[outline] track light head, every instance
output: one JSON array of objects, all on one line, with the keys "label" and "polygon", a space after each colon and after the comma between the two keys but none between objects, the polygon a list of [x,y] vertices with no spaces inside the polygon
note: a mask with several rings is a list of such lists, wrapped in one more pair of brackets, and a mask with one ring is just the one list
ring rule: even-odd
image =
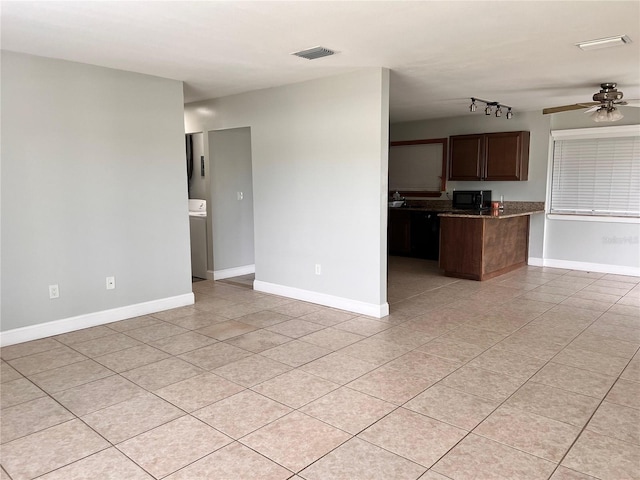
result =
[{"label": "track light head", "polygon": [[496,110],[495,115],[497,117],[501,117],[502,113],[502,110],[500,105],[498,105]]},{"label": "track light head", "polygon": [[511,108],[509,108],[507,114],[506,113],[506,118],[509,120],[513,118],[513,113]]},{"label": "track light head", "polygon": [[475,112],[477,110],[477,106],[475,102],[475,98],[471,98],[472,103],[471,104],[469,108],[470,112]]}]

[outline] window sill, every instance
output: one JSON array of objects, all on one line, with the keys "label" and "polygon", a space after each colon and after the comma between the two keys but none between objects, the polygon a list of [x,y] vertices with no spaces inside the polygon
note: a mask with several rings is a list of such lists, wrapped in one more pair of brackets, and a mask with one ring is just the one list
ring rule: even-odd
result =
[{"label": "window sill", "polygon": [[552,220],[575,221],[609,223],[619,223],[640,224],[640,217],[635,217],[595,215],[564,214],[551,213],[547,213],[546,218]]}]

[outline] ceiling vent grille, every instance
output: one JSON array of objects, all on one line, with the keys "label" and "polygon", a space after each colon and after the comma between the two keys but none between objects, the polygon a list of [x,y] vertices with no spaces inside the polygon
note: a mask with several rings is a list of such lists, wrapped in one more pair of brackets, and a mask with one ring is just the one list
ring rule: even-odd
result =
[{"label": "ceiling vent grille", "polygon": [[292,55],[311,60],[327,56],[333,55],[337,52],[331,50],[324,47],[318,46],[312,48],[292,53]]}]

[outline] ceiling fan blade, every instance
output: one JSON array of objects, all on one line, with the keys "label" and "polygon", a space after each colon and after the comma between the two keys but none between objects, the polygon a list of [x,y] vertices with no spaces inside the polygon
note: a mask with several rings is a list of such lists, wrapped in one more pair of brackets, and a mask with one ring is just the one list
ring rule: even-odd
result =
[{"label": "ceiling fan blade", "polygon": [[640,107],[640,99],[629,99],[629,100],[619,103],[618,105],[626,106],[631,107]]},{"label": "ceiling fan blade", "polygon": [[599,103],[598,105],[591,106],[591,107],[587,109],[584,113],[590,113],[594,111],[599,109],[600,107]]},{"label": "ceiling fan blade", "polygon": [[560,106],[547,108],[543,109],[543,114],[549,114],[562,112],[566,111],[577,110],[589,107],[595,105],[600,105],[600,102],[587,102],[589,103],[584,103],[569,105]]}]

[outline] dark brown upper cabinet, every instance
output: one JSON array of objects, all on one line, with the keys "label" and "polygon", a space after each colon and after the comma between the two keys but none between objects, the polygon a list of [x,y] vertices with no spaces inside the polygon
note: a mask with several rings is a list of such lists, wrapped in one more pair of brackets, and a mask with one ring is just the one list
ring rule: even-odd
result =
[{"label": "dark brown upper cabinet", "polygon": [[515,132],[508,132],[451,136],[449,144],[450,148],[450,153],[448,165],[448,179],[456,181],[476,181],[480,180],[493,181],[528,181],[528,169],[530,134],[528,131],[517,131]]},{"label": "dark brown upper cabinet", "polygon": [[485,136],[481,134],[468,135],[451,136],[449,140],[450,152],[448,171],[448,176],[449,180],[478,180],[482,179],[483,172]]}]

